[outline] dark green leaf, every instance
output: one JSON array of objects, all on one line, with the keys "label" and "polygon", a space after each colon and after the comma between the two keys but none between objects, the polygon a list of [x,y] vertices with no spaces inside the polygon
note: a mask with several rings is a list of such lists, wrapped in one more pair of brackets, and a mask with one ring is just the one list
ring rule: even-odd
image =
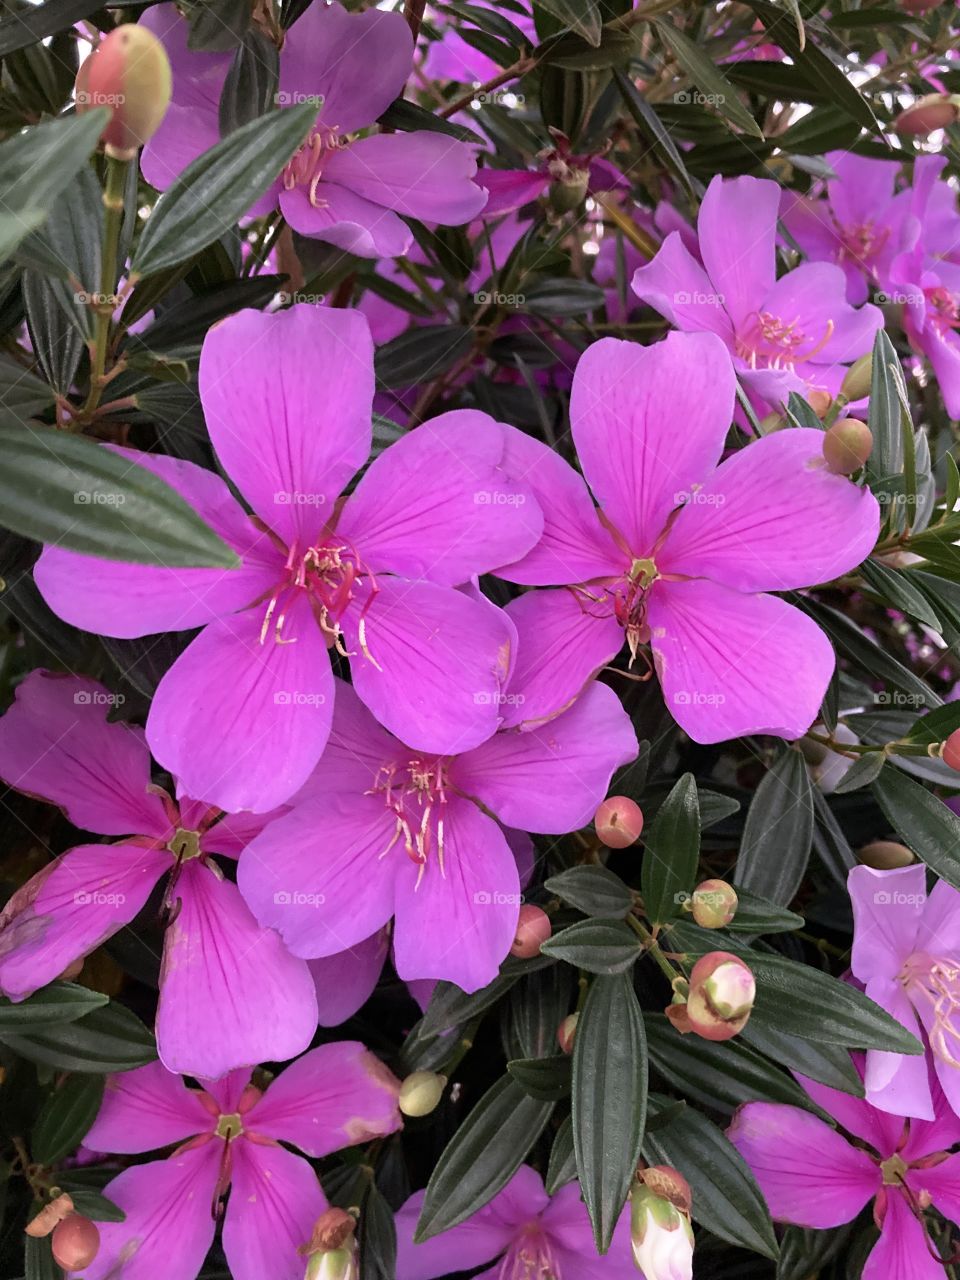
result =
[{"label": "dark green leaf", "polygon": [[39,1030],[28,1035],[2,1035],[3,1042],[20,1055],[32,1061],[63,1071],[104,1074],[129,1070],[156,1060],[155,1038],[134,1014],[121,1005],[112,1002],[76,1021],[44,1031]]},{"label": "dark green leaf", "polygon": [[612,66],[626,65],[637,52],[638,46],[634,35],[628,31],[604,27],[599,45],[593,45],[576,34],[563,35],[553,38],[540,47],[540,58],[551,67],[582,72],[608,69]]},{"label": "dark green leaf", "polygon": [[48,1098],[34,1126],[31,1139],[31,1154],[34,1160],[43,1165],[53,1165],[76,1149],[96,1118],[103,1097],[104,1077],[97,1075],[74,1074],[68,1076],[60,1087]]},{"label": "dark green leaf", "polygon": [[686,35],[668,18],[653,20],[663,45],[715,109],[731,123],[748,134],[762,140],[764,136],[762,130],[740,101],[736,90],[714,64],[706,52]]},{"label": "dark green leaf", "polygon": [[107,1003],[107,997],[102,994],[74,984],[63,982],[55,982],[41,989],[23,1001],[14,1003],[5,997],[0,997],[0,1034],[25,1032],[54,1027],[60,1024],[75,1021]]},{"label": "dark green leaf", "polygon": [[954,701],[921,716],[914,724],[906,736],[910,742],[929,745],[937,744],[945,740],[949,735],[960,727],[960,703]]},{"label": "dark green leaf", "polygon": [[61,1280],[62,1274],[59,1268],[53,1260],[50,1237],[39,1238],[25,1237],[25,1280]]},{"label": "dark green leaf", "polygon": [[75,1184],[69,1174],[65,1175],[61,1173],[58,1177],[58,1183],[62,1189],[70,1194],[77,1212],[97,1222],[121,1222],[125,1220],[125,1212],[99,1192],[91,1188]]},{"label": "dark green leaf", "polygon": [[481,136],[469,128],[445,119],[409,100],[397,98],[379,118],[378,123],[386,129],[392,129],[402,132],[422,131],[439,132],[466,142],[482,142]]},{"label": "dark green leaf", "polygon": [[700,850],[700,816],[697,786],[692,774],[686,773],[678,781],[658,811],[646,834],[641,883],[646,913],[652,922],[660,923],[679,913],[695,884]]},{"label": "dark green leaf", "polygon": [[922,624],[932,627],[936,631],[941,631],[941,622],[924,596],[912,582],[907,574],[869,558],[863,564],[860,571],[865,581],[881,600],[906,614]]},{"label": "dark green leaf", "polygon": [[856,1097],[864,1097],[864,1088],[848,1050],[840,1046],[817,1042],[799,1037],[772,1026],[763,1026],[752,1017],[737,1039],[749,1044],[773,1060],[814,1080]]},{"label": "dark green leaf", "polygon": [[661,154],[664,161],[681,183],[690,199],[695,199],[693,184],[681,154],[667,128],[654,109],[640,93],[631,80],[619,70],[614,70],[614,79],[627,107],[638,126],[650,139]]},{"label": "dark green leaf", "polygon": [[552,1196],[562,1186],[574,1180],[578,1176],[573,1142],[572,1121],[568,1116],[561,1125],[556,1134],[551,1150],[545,1182],[547,1193]]},{"label": "dark green leaf", "polygon": [[630,968],[642,952],[642,946],[636,934],[622,921],[597,919],[581,921],[555,934],[541,946],[542,953],[589,972],[599,974],[619,974]]},{"label": "dark green leaf", "polygon": [[20,8],[0,23],[0,57],[4,57],[14,51],[25,48],[72,26],[97,11],[95,0],[45,0],[44,3]]},{"label": "dark green leaf", "polygon": [[558,1101],[570,1093],[571,1069],[570,1057],[564,1056],[555,1056],[550,1058],[536,1059],[515,1059],[507,1062],[507,1069],[511,1077],[519,1083],[525,1092],[534,1098],[545,1101]]},{"label": "dark green leaf", "polygon": [[0,356],[0,407],[6,414],[22,423],[26,418],[52,407],[55,401],[55,393],[45,382],[7,356]]},{"label": "dark green leaf", "polygon": [[566,278],[540,282],[526,288],[518,303],[518,309],[539,315],[560,317],[586,314],[604,305],[605,297],[602,288],[590,282]]},{"label": "dark green leaf", "polygon": [[734,918],[726,927],[729,931],[753,934],[763,934],[785,932],[800,928],[804,923],[804,917],[767,900],[757,896],[737,886],[738,904]]},{"label": "dark green leaf", "polygon": [[470,352],[473,342],[473,334],[467,327],[456,325],[419,326],[409,330],[379,348],[374,359],[378,387],[401,390],[439,377]]},{"label": "dark green leaf", "polygon": [[630,910],[633,899],[631,891],[618,876],[599,865],[584,865],[571,868],[547,879],[544,885],[546,890],[587,915],[601,918],[624,919]]},{"label": "dark green leaf", "polygon": [[394,1280],[396,1272],[397,1239],[394,1215],[377,1185],[371,1181],[364,1199],[360,1217],[359,1242],[362,1267],[361,1280]]},{"label": "dark green leaf", "polygon": [[833,794],[842,795],[858,790],[874,781],[883,769],[886,759],[882,751],[877,751],[862,755],[853,763],[850,768],[833,788]]},{"label": "dark green leaf", "polygon": [[781,906],[790,902],[795,895],[805,873],[810,854],[814,823],[814,814],[810,779],[804,759],[799,750],[787,749],[779,757],[757,787],[748,812],[736,868],[736,884]]},{"label": "dark green leaf", "polygon": [[602,19],[598,0],[536,0],[537,6],[544,9],[552,15],[562,24],[563,28],[572,30],[594,47],[600,47],[602,31]]},{"label": "dark green leaf", "polygon": [[921,784],[908,777],[890,763],[882,771],[873,784],[873,793],[891,826],[937,875],[955,888],[960,888],[960,820],[945,803]]},{"label": "dark green leaf", "polygon": [[274,105],[289,105],[283,96],[277,94],[279,70],[279,53],[276,43],[257,27],[251,27],[236,50],[222,89],[219,104],[219,123],[221,137],[225,137],[239,128],[264,115]]}]

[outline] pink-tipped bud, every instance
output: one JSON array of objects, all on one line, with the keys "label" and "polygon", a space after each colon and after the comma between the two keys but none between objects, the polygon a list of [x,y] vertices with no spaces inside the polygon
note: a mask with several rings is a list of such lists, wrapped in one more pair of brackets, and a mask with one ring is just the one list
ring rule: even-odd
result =
[{"label": "pink-tipped bud", "polygon": [[637,1178],[646,1187],[657,1195],[666,1199],[683,1212],[689,1214],[692,1207],[692,1193],[688,1182],[675,1168],[665,1165],[656,1165],[637,1170]]},{"label": "pink-tipped bud", "polygon": [[557,1030],[557,1042],[563,1054],[571,1054],[573,1050],[574,1040],[579,1017],[579,1013],[574,1013],[563,1019]]},{"label": "pink-tipped bud", "polygon": [[138,24],[123,24],[109,33],[82,64],[78,72],[75,89],[78,113],[103,106],[111,109],[112,117],[101,135],[107,154],[122,160],[132,159],[139,148],[152,137],[161,124],[170,103],[172,88],[171,66],[163,44],[145,26]]},{"label": "pink-tipped bud", "polygon": [[909,848],[897,842],[880,840],[872,842],[861,848],[856,855],[862,864],[878,870],[890,870],[910,866],[915,860],[915,856]]},{"label": "pink-tipped bud", "polygon": [[65,1193],[57,1196],[29,1221],[25,1229],[27,1235],[36,1238],[42,1238],[48,1236],[60,1222],[73,1212],[74,1207],[72,1198]]},{"label": "pink-tipped bud", "polygon": [[60,1222],[55,1228],[52,1235],[52,1251],[54,1260],[60,1268],[68,1272],[83,1270],[91,1264],[98,1254],[100,1243],[100,1233],[94,1222],[87,1218],[76,1214],[72,1214]]},{"label": "pink-tipped bud", "polygon": [[447,1082],[447,1077],[427,1070],[414,1071],[404,1079],[400,1087],[398,1103],[400,1111],[408,1117],[421,1117],[432,1113],[439,1103]]},{"label": "pink-tipped bud", "polygon": [[691,1031],[705,1039],[716,1041],[730,1039],[741,1031],[748,1020],[753,1007],[756,989],[753,975],[746,963],[731,953],[716,951],[701,957],[694,966],[690,978],[686,1009]]},{"label": "pink-tipped bud", "polygon": [[[692,1280],[694,1240],[688,1213],[643,1181],[637,1180],[631,1191],[631,1244],[635,1264],[642,1272],[646,1280]],[[642,1180],[649,1170],[639,1175]]]},{"label": "pink-tipped bud", "polygon": [[870,456],[873,446],[872,433],[866,424],[853,418],[836,421],[825,433],[823,444],[823,454],[829,470],[836,474],[848,476],[859,470]]},{"label": "pink-tipped bud", "polygon": [[813,390],[807,394],[807,400],[816,415],[819,419],[823,419],[828,411],[832,403],[832,397],[829,392],[820,390]]},{"label": "pink-tipped bud", "polygon": [[314,1223],[309,1244],[299,1250],[309,1255],[304,1280],[357,1280],[359,1273],[355,1237],[356,1219],[344,1209],[330,1207]]},{"label": "pink-tipped bud", "polygon": [[520,908],[515,938],[509,953],[515,957],[527,959],[538,955],[542,944],[551,936],[552,930],[550,919],[540,907],[524,904]]},{"label": "pink-tipped bud", "polygon": [[956,95],[937,93],[926,95],[919,99],[903,112],[894,123],[894,129],[903,136],[925,137],[938,130],[946,128],[955,123],[960,116],[960,109]]},{"label": "pink-tipped bud", "polygon": [[939,754],[944,763],[953,770],[960,772],[960,730],[954,730],[941,745]]},{"label": "pink-tipped bud", "polygon": [[603,801],[596,811],[594,819],[595,830],[600,841],[609,848],[622,849],[634,844],[643,830],[644,820],[642,811],[634,801],[624,796],[612,796]]},{"label": "pink-tipped bud", "polygon": [[700,883],[694,890],[690,900],[690,907],[695,923],[703,928],[714,929],[725,927],[734,917],[738,903],[738,897],[734,888],[723,880],[709,879]]}]

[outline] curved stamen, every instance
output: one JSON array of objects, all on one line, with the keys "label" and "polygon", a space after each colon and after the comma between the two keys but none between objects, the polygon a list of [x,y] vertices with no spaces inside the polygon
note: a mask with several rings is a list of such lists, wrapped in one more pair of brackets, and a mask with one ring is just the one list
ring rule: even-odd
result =
[{"label": "curved stamen", "polygon": [[384,796],[386,807],[395,815],[396,825],[393,837],[379,856],[384,858],[401,838],[408,857],[419,867],[416,888],[420,885],[430,853],[435,844],[440,874],[445,877],[443,806],[447,804],[449,787],[444,760],[432,757],[415,757],[403,763],[392,763],[381,766],[373,786],[364,794]]}]

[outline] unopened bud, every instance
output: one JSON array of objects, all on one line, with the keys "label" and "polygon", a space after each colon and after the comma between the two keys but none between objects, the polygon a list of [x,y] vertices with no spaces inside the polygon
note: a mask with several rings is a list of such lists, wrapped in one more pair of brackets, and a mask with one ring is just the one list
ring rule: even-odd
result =
[{"label": "unopened bud", "polygon": [[955,771],[960,771],[960,729],[953,731],[940,745],[940,757],[947,766]]},{"label": "unopened bud", "polygon": [[620,849],[630,846],[639,838],[644,824],[643,813],[637,804],[626,796],[614,796],[602,801],[595,814],[594,821],[596,833],[601,842],[609,848]]},{"label": "unopened bud", "polygon": [[688,1215],[667,1199],[642,1182],[636,1182],[631,1192],[631,1241],[634,1261],[647,1280],[692,1280],[694,1239]]},{"label": "unopened bud", "polygon": [[59,1223],[55,1228],[52,1235],[52,1252],[54,1260],[60,1268],[68,1272],[83,1270],[93,1262],[99,1250],[100,1242],[100,1234],[96,1224],[84,1216],[72,1214]]},{"label": "unopened bud", "polygon": [[559,1025],[557,1032],[557,1042],[562,1052],[566,1054],[572,1053],[576,1030],[579,1019],[579,1013],[574,1013],[566,1017]]},{"label": "unopened bud", "polygon": [[855,402],[869,396],[871,388],[873,360],[872,353],[867,353],[856,360],[848,369],[842,382],[840,395],[845,403]]},{"label": "unopened bud", "polygon": [[515,938],[509,953],[515,957],[528,959],[538,955],[542,944],[551,936],[552,930],[550,919],[541,908],[532,905],[524,904],[520,908]]},{"label": "unopened bud", "polygon": [[911,865],[915,860],[915,856],[910,849],[897,842],[880,840],[869,843],[858,851],[857,857],[862,864],[878,870],[891,870]]},{"label": "unopened bud", "polygon": [[829,392],[821,390],[811,390],[807,396],[807,400],[816,415],[819,419],[823,419],[829,410],[832,403],[832,397]]},{"label": "unopened bud", "polygon": [[64,1193],[56,1197],[48,1204],[32,1219],[28,1223],[25,1229],[27,1235],[36,1238],[40,1238],[48,1236],[60,1222],[73,1212],[74,1207],[72,1199],[69,1195]]},{"label": "unopened bud", "polygon": [[151,31],[141,24],[123,24],[109,33],[82,64],[76,78],[77,111],[81,112],[99,107],[109,107],[111,119],[101,135],[107,154],[121,160],[132,159],[140,146],[150,139],[160,126],[170,103],[172,88],[171,66],[164,46]]},{"label": "unopened bud", "polygon": [[848,476],[859,470],[865,463],[871,454],[873,446],[873,438],[869,427],[858,419],[848,418],[836,422],[825,432],[823,444],[823,454],[829,470],[836,474]]},{"label": "unopened bud", "polygon": [[408,1117],[421,1117],[433,1113],[441,1099],[448,1077],[425,1070],[412,1072],[403,1081],[400,1088],[398,1103],[400,1111]]},{"label": "unopened bud", "polygon": [[906,136],[925,137],[938,130],[949,127],[960,117],[960,99],[955,95],[935,93],[923,96],[899,115],[894,124],[895,131]]},{"label": "unopened bud", "polygon": [[646,1187],[657,1195],[666,1199],[683,1212],[689,1214],[692,1206],[692,1193],[688,1182],[675,1168],[665,1165],[656,1165],[637,1170],[637,1177]]},{"label": "unopened bud", "polygon": [[357,1253],[354,1235],[356,1220],[352,1214],[340,1208],[330,1207],[314,1223],[309,1244],[298,1251],[309,1255],[304,1280],[357,1280],[358,1274]]},{"label": "unopened bud", "polygon": [[560,214],[579,208],[583,203],[588,192],[589,174],[586,170],[565,166],[566,171],[560,176],[555,176],[548,189],[548,202],[553,211]]},{"label": "unopened bud", "polygon": [[730,1039],[742,1030],[750,1016],[756,993],[754,976],[745,962],[731,953],[716,951],[701,957],[695,964],[691,974],[686,1008],[691,1030],[703,1038],[716,1041]]},{"label": "unopened bud", "polygon": [[697,925],[710,930],[725,927],[734,917],[738,903],[738,896],[733,887],[720,879],[708,879],[699,884],[694,890],[690,900],[692,915]]},{"label": "unopened bud", "polygon": [[359,1274],[357,1251],[352,1243],[349,1247],[311,1254],[307,1264],[304,1280],[358,1280]]}]

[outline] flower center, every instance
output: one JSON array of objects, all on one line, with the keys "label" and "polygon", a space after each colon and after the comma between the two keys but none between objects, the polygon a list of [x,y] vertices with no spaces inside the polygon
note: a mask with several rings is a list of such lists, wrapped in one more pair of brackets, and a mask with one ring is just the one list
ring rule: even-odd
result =
[{"label": "flower center", "polygon": [[239,1113],[221,1114],[218,1120],[216,1131],[217,1136],[227,1141],[236,1138],[243,1132],[242,1119]]},{"label": "flower center", "polygon": [[525,1228],[522,1234],[511,1245],[497,1273],[497,1280],[562,1280],[559,1263],[548,1241],[543,1234],[538,1224],[534,1223]]},{"label": "flower center", "polygon": [[960,327],[960,313],[956,296],[943,286],[939,285],[924,290],[925,298],[931,309],[931,319],[938,334],[942,335],[945,331],[954,330]]},{"label": "flower center", "polygon": [[792,368],[798,361],[808,361],[818,354],[831,338],[835,326],[833,320],[828,320],[826,330],[822,338],[806,351],[800,350],[809,339],[799,327],[799,317],[788,322],[768,311],[755,313],[756,318],[743,334],[738,336],[735,343],[737,354],[750,363],[750,368]]},{"label": "flower center", "polygon": [[309,203],[315,208],[325,208],[328,202],[317,196],[317,187],[321,180],[327,159],[334,152],[349,144],[339,136],[339,126],[322,126],[318,125],[284,168],[281,175],[284,188],[289,191],[298,186],[307,186]]},{"label": "flower center", "polygon": [[932,1012],[932,1025],[927,1029],[931,1045],[937,1057],[954,1067],[960,1067],[960,1023],[957,1019],[960,1014],[960,961],[955,957],[939,957],[918,951],[908,958],[899,976],[899,980],[914,1006],[924,1003]]},{"label": "flower center", "polygon": [[623,628],[630,653],[630,666],[634,664],[639,648],[649,640],[649,629],[645,621],[647,592],[659,575],[655,562],[646,558],[634,558],[628,571],[623,578],[595,589],[583,585],[570,588],[584,612],[597,617],[614,616]]},{"label": "flower center", "polygon": [[895,1154],[880,1163],[880,1168],[884,1185],[903,1188],[904,1184],[904,1175],[909,1167],[899,1154]]},{"label": "flower center", "polygon": [[199,857],[201,853],[200,844],[200,833],[195,830],[188,830],[178,827],[168,843],[167,847],[176,861],[182,863]]},{"label": "flower center", "polygon": [[396,816],[396,828],[391,841],[380,856],[384,857],[401,838],[408,857],[419,866],[418,888],[430,853],[436,850],[440,873],[444,876],[444,831],[443,808],[448,802],[449,782],[445,758],[436,756],[418,756],[401,763],[384,764],[379,770],[373,786],[366,794],[383,796],[387,808]]},{"label": "flower center", "polygon": [[841,243],[840,258],[849,257],[860,266],[865,266],[869,259],[881,251],[889,238],[889,228],[877,229],[869,219],[866,223],[851,225],[839,228]]}]

